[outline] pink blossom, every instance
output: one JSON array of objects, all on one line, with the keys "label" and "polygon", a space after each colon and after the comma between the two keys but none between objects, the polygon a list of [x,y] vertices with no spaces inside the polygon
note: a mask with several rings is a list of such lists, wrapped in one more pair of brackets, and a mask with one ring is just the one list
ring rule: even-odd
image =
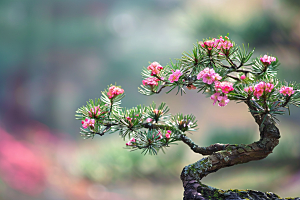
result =
[{"label": "pink blossom", "polygon": [[234,84],[226,81],[222,82],[216,82],[215,85],[215,90],[217,91],[221,91],[226,94],[229,93],[229,92],[234,90],[233,85]]},{"label": "pink blossom", "polygon": [[247,77],[245,75],[241,75],[240,79],[243,80]]},{"label": "pink blossom", "polygon": [[218,81],[222,79],[222,77],[217,73],[215,73],[215,80],[213,81]]},{"label": "pink blossom", "polygon": [[115,86],[111,86],[109,89],[108,93],[107,94],[109,98],[109,99],[113,98],[118,95],[124,93],[124,90],[120,88]]},{"label": "pink blossom", "polygon": [[213,49],[211,48],[217,47],[218,43],[219,43],[219,39],[213,38],[212,40],[208,40],[201,44],[202,47],[208,49],[209,51]]},{"label": "pink blossom", "polygon": [[147,117],[146,122],[150,123],[154,120],[152,118],[148,118]]},{"label": "pink blossom", "polygon": [[82,127],[85,128],[91,127],[94,128],[95,120],[96,119],[91,119],[87,118],[84,120],[82,120]]},{"label": "pink blossom", "polygon": [[143,85],[147,85],[152,86],[156,85],[157,86],[158,85],[158,81],[159,81],[161,80],[155,77],[150,77],[142,81]]},{"label": "pink blossom", "polygon": [[213,104],[214,106],[215,104],[218,100],[219,95],[220,97],[220,93],[216,93],[212,95],[211,95],[210,99],[214,101]]},{"label": "pink blossom", "polygon": [[227,41],[221,42],[219,43],[217,49],[221,49],[222,51],[227,50],[229,50],[232,46],[233,48],[233,44],[228,40],[225,40]]},{"label": "pink blossom", "polygon": [[286,96],[286,95],[291,96],[293,93],[294,95],[295,90],[294,92],[293,87],[290,87],[282,86],[280,90],[280,93]]},{"label": "pink blossom", "polygon": [[248,93],[253,92],[254,91],[254,87],[253,86],[249,86],[249,87],[244,88],[244,91]]},{"label": "pink blossom", "polygon": [[265,91],[270,93],[274,87],[275,86],[271,83],[265,83]]},{"label": "pink blossom", "polygon": [[220,80],[223,78],[217,73],[215,73],[214,69],[211,69],[207,67],[208,68],[203,69],[197,76],[197,78],[198,80],[202,78],[204,83],[211,84],[216,81]]},{"label": "pink blossom", "polygon": [[125,118],[129,121],[132,121],[132,118],[128,117]]},{"label": "pink blossom", "polygon": [[159,110],[157,109],[155,109],[152,111],[156,114],[154,115],[158,115],[159,114]]},{"label": "pink blossom", "polygon": [[215,80],[215,78],[213,74],[205,74],[203,77],[203,82],[208,84],[212,84]]},{"label": "pink blossom", "polygon": [[132,146],[131,142],[130,141],[125,144],[128,146]]},{"label": "pink blossom", "polygon": [[171,69],[172,73],[169,78],[169,80],[172,84],[174,81],[178,81],[179,77],[182,75],[182,71],[181,73],[180,70],[177,69],[175,72],[172,70]]},{"label": "pink blossom", "polygon": [[217,104],[221,107],[226,106],[230,100],[229,100],[227,96],[226,95],[224,96],[219,96],[218,98],[219,104]]},{"label": "pink blossom", "polygon": [[260,58],[261,62],[265,65],[266,65],[266,66],[271,64],[271,62],[276,61],[276,58],[274,57],[269,56],[265,55],[264,56]]},{"label": "pink blossom", "polygon": [[167,130],[167,134],[166,132],[165,136],[168,140],[169,139],[171,135],[171,131],[169,130]]},{"label": "pink blossom", "polygon": [[100,114],[101,116],[101,111],[99,107],[100,106],[94,106],[94,108],[91,108],[89,112],[87,113],[89,113],[89,117],[94,118],[92,117],[99,118]]},{"label": "pink blossom", "polygon": [[271,83],[266,83],[262,81],[261,82],[254,86],[254,91],[253,95],[258,99],[259,97],[263,95],[264,92],[270,93],[274,87],[275,86]]},{"label": "pink blossom", "polygon": [[229,51],[232,46],[233,48],[233,45],[227,36],[225,36],[225,41],[222,37],[221,35],[220,38],[218,41],[219,41],[217,46],[217,50],[218,49],[225,53],[226,54],[228,53],[228,49]]},{"label": "pink blossom", "polygon": [[134,137],[132,138],[131,138],[129,142],[126,143],[127,146],[132,146],[134,142],[135,144],[136,141]]},{"label": "pink blossom", "polygon": [[163,68],[158,62],[154,62],[150,64],[147,68],[149,70],[151,70],[151,74],[152,76],[155,75],[159,74],[160,72]]}]

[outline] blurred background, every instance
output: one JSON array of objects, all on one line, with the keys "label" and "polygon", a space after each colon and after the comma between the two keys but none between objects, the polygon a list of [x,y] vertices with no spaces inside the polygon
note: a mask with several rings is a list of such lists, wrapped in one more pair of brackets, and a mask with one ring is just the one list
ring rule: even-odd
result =
[{"label": "blurred background", "polygon": [[[179,177],[183,167],[202,158],[191,152],[187,146],[179,144],[156,156],[144,156],[137,152],[130,152],[123,149],[125,142],[117,134],[85,140],[79,136],[80,121],[75,120],[75,111],[90,99],[98,98],[107,85],[117,83],[125,90],[126,96],[123,101],[123,106],[130,108],[139,104],[148,105],[153,102],[167,102],[173,114],[180,112],[187,114],[192,113],[198,118],[199,131],[190,136],[198,145],[205,146],[216,142],[223,143],[250,143],[258,139],[258,128],[244,105],[232,102],[224,108],[213,106],[211,101],[195,91],[188,91],[187,95],[163,94],[147,97],[139,94],[137,88],[142,82],[140,74],[143,67],[147,67],[150,62],[157,61],[164,66],[172,59],[181,57],[182,51],[191,51],[197,40],[229,33],[230,38],[240,45],[249,43],[251,49],[256,47],[255,56],[267,54],[277,56],[280,62],[279,77],[288,81],[300,81],[300,0],[254,0],[250,1],[230,0],[126,0],[0,0],[0,185],[0,199],[11,200],[22,199],[27,200],[99,200],[151,200],[155,199],[174,200],[182,200],[183,192],[182,184]],[[271,155],[266,159],[221,170],[203,179],[203,183],[222,189],[232,188],[271,191],[283,197],[300,196],[300,110],[293,107],[289,116],[280,117],[280,128],[282,135],[279,145]]]}]

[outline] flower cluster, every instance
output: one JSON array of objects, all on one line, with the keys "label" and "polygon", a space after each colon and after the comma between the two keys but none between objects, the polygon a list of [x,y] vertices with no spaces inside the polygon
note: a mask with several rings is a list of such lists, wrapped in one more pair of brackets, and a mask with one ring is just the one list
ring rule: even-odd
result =
[{"label": "flower cluster", "polygon": [[133,146],[136,142],[135,138],[133,138],[135,137],[131,138],[129,142],[126,143],[127,146]]},{"label": "flower cluster", "polygon": [[197,77],[198,81],[199,79],[203,79],[203,82],[208,84],[212,84],[214,82],[222,79],[222,77],[217,73],[215,73],[214,69],[211,69],[207,67],[198,74]]},{"label": "flower cluster", "polygon": [[200,45],[204,48],[208,49],[209,51],[213,49],[211,48],[215,48],[214,47],[224,52],[228,51],[232,46],[233,48],[233,45],[227,36],[225,36],[225,41],[221,35],[219,39],[213,38],[212,40],[208,40],[206,41],[202,44]]},{"label": "flower cluster", "polygon": [[160,72],[163,68],[158,62],[154,62],[150,64],[147,68],[149,70],[151,70],[151,76],[159,74]]},{"label": "flower cluster", "polygon": [[260,58],[261,62],[266,66],[270,65],[272,63],[270,62],[276,61],[276,58],[274,57],[269,56],[265,55],[264,56]]},{"label": "flower cluster", "polygon": [[169,78],[168,80],[172,83],[175,81],[178,81],[180,76],[182,75],[182,72],[181,71],[177,69],[175,72],[172,70],[171,69],[172,73]]},{"label": "flower cluster", "polygon": [[215,93],[212,95],[211,95],[210,99],[214,101],[213,104],[214,106],[217,101],[219,103],[217,104],[221,107],[226,106],[230,100],[228,98],[226,94],[230,93],[229,92],[234,90],[233,85],[234,84],[226,81],[222,82],[216,81],[215,83],[215,87],[216,93]]},{"label": "flower cluster", "polygon": [[108,93],[107,94],[109,98],[110,99],[111,99],[120,94],[124,93],[124,90],[120,88],[115,86],[111,86],[109,89]]},{"label": "flower cluster", "polygon": [[233,85],[234,84],[226,81],[221,82],[217,81],[215,83],[215,90],[218,92],[222,92],[226,94],[230,93],[229,92],[234,90]]},{"label": "flower cluster", "polygon": [[282,86],[280,90],[280,93],[284,95],[285,97],[286,95],[291,96],[293,93],[294,95],[295,90],[294,92],[293,87],[290,87]]},{"label": "flower cluster", "polygon": [[254,86],[251,86],[244,88],[244,91],[248,93],[252,93],[253,91],[253,95],[258,99],[265,93],[263,92],[268,93],[272,92],[272,91],[274,87],[275,86],[271,83],[267,83],[262,81],[261,82],[257,84],[253,87]]},{"label": "flower cluster", "polygon": [[161,80],[155,77],[150,77],[142,81],[143,85],[156,86],[158,85],[158,81],[159,81]]},{"label": "flower cluster", "polygon": [[91,119],[87,118],[84,120],[82,120],[82,124],[83,128],[88,128],[89,127],[94,128],[95,120],[96,119]]},{"label": "flower cluster", "polygon": [[169,130],[167,130],[167,133],[165,135],[166,138],[169,139],[170,139],[171,135],[171,131]]},{"label": "flower cluster", "polygon": [[217,104],[221,107],[226,106],[230,100],[228,99],[227,95],[223,94],[222,96],[221,93],[218,92],[216,93],[212,95],[211,95],[210,99],[214,101],[213,104],[214,106],[216,102],[220,102]]},{"label": "flower cluster", "polygon": [[[89,116],[91,118],[100,118],[100,114],[101,115],[107,112],[103,111],[102,113],[99,105],[98,106],[94,106],[94,108],[91,108],[89,112],[88,110]],[[104,117],[103,115],[102,117]]]},{"label": "flower cluster", "polygon": [[219,39],[213,38],[212,40],[208,40],[201,44],[202,47],[207,49],[210,50],[214,47],[217,47],[219,42]]}]

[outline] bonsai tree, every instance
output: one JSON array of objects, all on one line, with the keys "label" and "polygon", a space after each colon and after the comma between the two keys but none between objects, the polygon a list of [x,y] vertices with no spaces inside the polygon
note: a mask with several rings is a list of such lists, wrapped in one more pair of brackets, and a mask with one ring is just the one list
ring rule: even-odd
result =
[{"label": "bonsai tree", "polygon": [[218,143],[205,147],[199,146],[188,137],[188,131],[194,131],[197,126],[195,116],[191,114],[186,115],[180,114],[170,115],[168,106],[164,102],[157,106],[154,102],[148,106],[139,106],[129,109],[121,108],[121,99],[125,96],[124,91],[120,86],[110,85],[108,89],[103,92],[101,98],[87,101],[87,105],[80,108],[76,111],[76,118],[82,121],[81,134],[85,139],[98,135],[102,136],[108,133],[118,133],[124,139],[128,137],[127,148],[133,150],[140,150],[145,154],[156,154],[168,147],[173,143],[180,141],[189,146],[192,151],[206,157],[183,168],[180,176],[184,187],[184,200],[199,199],[281,199],[278,195],[268,192],[262,192],[250,190],[221,190],[202,184],[200,179],[223,168],[266,158],[279,143],[280,133],[276,125],[278,121],[277,116],[281,115],[290,110],[290,105],[300,106],[300,92],[298,84],[281,81],[277,78],[278,58],[266,55],[250,60],[254,51],[244,47],[238,47],[228,36],[203,40],[195,45],[192,53],[183,53],[182,58],[165,66],[161,65],[157,62],[152,62],[148,67],[143,69],[142,74],[143,79],[142,84],[139,88],[139,92],[144,95],[158,94],[166,88],[168,93],[177,87],[177,93],[185,94],[185,89],[193,90],[204,93],[209,97],[213,105],[217,104],[221,107],[225,106],[231,101],[245,103],[259,128],[260,136],[259,140],[250,144],[222,144]]}]

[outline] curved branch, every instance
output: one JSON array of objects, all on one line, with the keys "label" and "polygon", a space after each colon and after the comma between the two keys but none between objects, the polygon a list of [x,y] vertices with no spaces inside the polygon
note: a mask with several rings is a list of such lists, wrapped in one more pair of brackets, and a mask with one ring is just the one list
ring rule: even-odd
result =
[{"label": "curved branch", "polygon": [[220,143],[213,144],[207,147],[200,147],[193,142],[190,138],[182,134],[180,137],[181,140],[186,144],[196,153],[198,153],[204,155],[210,155],[214,153],[215,152],[222,151],[220,150],[225,150],[228,145],[229,147],[229,144],[218,144]]},{"label": "curved branch", "polygon": [[[233,198],[232,195],[224,196],[224,191],[223,193],[219,190],[214,191],[214,188],[208,187],[204,185],[200,182],[201,179],[209,174],[217,171],[223,168],[252,161],[263,159],[267,157],[279,143],[280,133],[278,129],[275,125],[271,123],[271,119],[267,118],[264,123],[264,128],[260,132],[260,140],[251,144],[245,145],[244,144],[238,145],[227,145],[225,149],[220,151],[215,152],[208,156],[190,165],[186,166],[183,170],[181,174],[181,178],[185,190],[184,193],[184,200],[203,199],[212,199],[210,195],[212,191],[218,196],[222,199],[245,199],[245,195],[250,195],[251,191],[247,191],[243,196],[240,192],[233,195],[237,195],[236,198]],[[265,198],[256,198],[254,193],[252,191],[252,199],[273,199],[267,196],[266,194],[262,195]],[[209,190],[210,192],[205,191]]]}]

